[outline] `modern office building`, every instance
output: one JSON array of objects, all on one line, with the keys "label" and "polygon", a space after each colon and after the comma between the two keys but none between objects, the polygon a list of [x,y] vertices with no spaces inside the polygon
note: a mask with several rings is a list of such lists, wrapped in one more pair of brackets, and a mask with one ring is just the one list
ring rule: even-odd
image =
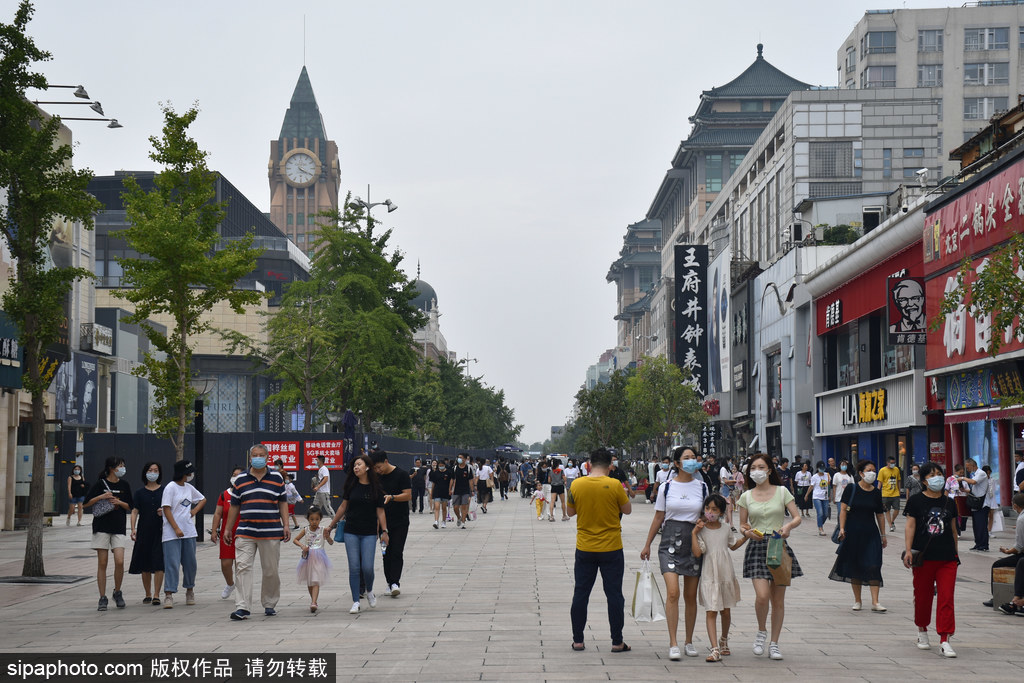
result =
[{"label": "modern office building", "polygon": [[968,3],[961,6],[924,9],[868,10],[837,50],[838,87],[845,89],[877,90],[879,99],[890,99],[891,89],[928,88],[940,104],[940,123],[936,145],[943,153],[932,175],[932,181],[957,173],[958,165],[946,158],[946,152],[958,147],[981,129],[994,114],[1014,106],[1024,86],[1021,56],[1024,45],[1024,3],[1019,0],[996,0]]}]

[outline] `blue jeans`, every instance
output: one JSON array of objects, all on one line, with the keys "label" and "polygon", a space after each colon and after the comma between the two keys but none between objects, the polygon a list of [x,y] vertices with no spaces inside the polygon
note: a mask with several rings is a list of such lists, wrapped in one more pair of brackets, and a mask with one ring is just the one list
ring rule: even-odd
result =
[{"label": "blue jeans", "polygon": [[574,643],[584,643],[584,632],[590,595],[600,569],[604,592],[607,600],[608,614],[612,644],[617,646],[623,642],[624,608],[625,601],[622,591],[622,585],[624,570],[624,555],[622,550],[603,552],[586,552],[577,549],[575,555],[575,586],[570,613]]},{"label": "blue jeans", "polygon": [[836,523],[839,524],[840,515],[841,511],[842,503],[837,501],[836,506]]},{"label": "blue jeans", "polygon": [[828,511],[828,500],[813,499],[814,508],[817,516],[817,525],[820,529],[823,527],[827,517]]},{"label": "blue jeans", "polygon": [[196,556],[196,537],[189,538],[178,538],[162,542],[164,562],[164,592],[176,593],[178,589],[179,575],[179,565],[182,571],[182,584],[185,589],[191,589],[195,587],[195,580],[197,567]]},{"label": "blue jeans", "polygon": [[361,579],[367,591],[372,593],[374,576],[374,564],[377,541],[376,535],[359,535],[344,533],[344,539],[348,562],[350,587],[352,594],[353,603],[359,601]]}]

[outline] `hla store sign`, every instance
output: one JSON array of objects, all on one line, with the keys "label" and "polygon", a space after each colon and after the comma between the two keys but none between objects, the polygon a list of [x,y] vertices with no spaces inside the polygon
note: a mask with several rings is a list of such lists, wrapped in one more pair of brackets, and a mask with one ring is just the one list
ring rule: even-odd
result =
[{"label": "hla store sign", "polygon": [[886,408],[887,393],[885,387],[842,396],[842,425],[847,426],[884,421],[887,415]]}]

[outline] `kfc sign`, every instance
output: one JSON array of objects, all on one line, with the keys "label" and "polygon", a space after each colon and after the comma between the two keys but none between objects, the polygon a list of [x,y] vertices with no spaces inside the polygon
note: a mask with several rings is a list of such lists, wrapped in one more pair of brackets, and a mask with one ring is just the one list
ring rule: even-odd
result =
[{"label": "kfc sign", "polygon": [[343,456],[344,450],[344,440],[321,440],[319,441],[306,441],[304,445],[303,466],[304,470],[317,470],[318,468],[315,458],[321,455],[325,458],[325,466],[331,469],[342,469],[344,462]]},{"label": "kfc sign", "polygon": [[262,444],[267,447],[268,455],[268,464],[272,467],[277,460],[283,461],[285,471],[297,471],[299,468],[299,441],[266,441]]}]

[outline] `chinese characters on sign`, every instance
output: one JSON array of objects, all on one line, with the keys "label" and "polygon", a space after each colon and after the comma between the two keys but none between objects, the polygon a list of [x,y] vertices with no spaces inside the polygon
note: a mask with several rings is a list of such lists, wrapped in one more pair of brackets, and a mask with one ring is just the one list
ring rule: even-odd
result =
[{"label": "chinese characters on sign", "polygon": [[828,329],[838,326],[842,323],[842,301],[838,299],[826,306],[825,313],[825,327]]},{"label": "chinese characters on sign", "polygon": [[859,424],[883,421],[887,419],[886,408],[887,393],[885,387],[876,389],[842,396],[842,425],[847,426],[854,426]]},{"label": "chinese characters on sign", "polygon": [[343,458],[344,440],[338,440],[305,441],[304,445],[303,468],[307,470],[317,470],[317,465],[315,458],[319,455],[323,455],[325,459],[325,466],[329,469],[343,469]]},{"label": "chinese characters on sign", "polygon": [[706,309],[708,298],[708,247],[704,245],[675,245],[675,316],[676,344],[675,362],[682,369],[689,372],[690,376],[686,381],[702,397],[706,395],[708,390],[708,336],[706,328],[708,317]]},{"label": "chinese characters on sign", "polygon": [[701,453],[705,462],[711,462],[713,467],[717,461],[717,446],[720,436],[720,426],[716,424],[706,424],[702,427],[701,438]]},{"label": "chinese characters on sign", "polygon": [[263,441],[263,445],[267,447],[268,453],[268,461],[272,466],[279,458],[283,463],[285,471],[297,471],[299,468],[299,441]]}]

